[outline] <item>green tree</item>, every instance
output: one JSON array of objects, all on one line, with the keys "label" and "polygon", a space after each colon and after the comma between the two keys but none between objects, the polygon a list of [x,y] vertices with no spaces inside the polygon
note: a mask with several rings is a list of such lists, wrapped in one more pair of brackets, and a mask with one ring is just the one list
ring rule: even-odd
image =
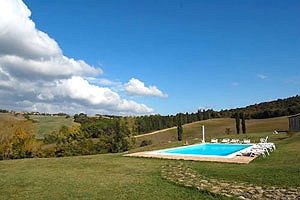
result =
[{"label": "green tree", "polygon": [[241,113],[241,119],[242,131],[244,135],[246,132],[246,128],[245,117],[244,113]]},{"label": "green tree", "polygon": [[177,126],[177,127],[178,141],[182,141],[183,129],[181,124],[180,122]]},{"label": "green tree", "polygon": [[236,113],[235,122],[236,120],[236,129],[238,135],[240,132],[240,118],[239,113]]}]

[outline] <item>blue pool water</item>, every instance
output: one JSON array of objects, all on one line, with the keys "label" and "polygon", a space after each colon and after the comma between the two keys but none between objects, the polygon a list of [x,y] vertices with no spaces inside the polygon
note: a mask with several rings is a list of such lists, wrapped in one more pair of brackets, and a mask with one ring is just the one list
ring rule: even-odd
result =
[{"label": "blue pool water", "polygon": [[242,150],[251,146],[253,145],[249,144],[198,144],[196,145],[191,145],[187,146],[161,150],[157,151],[157,153],[162,154],[177,155],[181,155],[202,156],[229,156]]}]

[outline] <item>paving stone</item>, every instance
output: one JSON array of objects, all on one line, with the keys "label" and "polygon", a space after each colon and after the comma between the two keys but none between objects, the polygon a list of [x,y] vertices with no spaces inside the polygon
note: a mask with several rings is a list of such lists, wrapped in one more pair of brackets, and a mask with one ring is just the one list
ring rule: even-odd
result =
[{"label": "paving stone", "polygon": [[167,165],[163,166],[161,172],[161,176],[167,180],[175,183],[181,185],[188,187],[194,187],[200,190],[207,190],[211,192],[229,197],[235,196],[236,198],[246,200],[266,199],[283,200],[289,199],[294,200],[300,200],[300,187],[294,188],[288,188],[268,187],[256,186],[252,184],[234,182],[230,182],[221,180],[214,179],[210,179],[185,166],[181,162],[181,164],[177,166]]}]

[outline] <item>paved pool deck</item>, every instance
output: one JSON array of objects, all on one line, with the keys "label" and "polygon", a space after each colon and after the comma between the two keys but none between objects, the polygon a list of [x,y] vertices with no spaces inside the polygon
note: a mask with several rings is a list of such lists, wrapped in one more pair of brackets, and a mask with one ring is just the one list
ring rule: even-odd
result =
[{"label": "paved pool deck", "polygon": [[170,159],[181,160],[199,161],[218,162],[229,163],[248,164],[257,157],[241,156],[236,156],[232,158],[211,157],[209,157],[191,156],[177,155],[169,155],[157,154],[153,151],[146,151],[144,152],[140,152],[128,154],[127,154],[123,156],[134,157],[154,158]]}]

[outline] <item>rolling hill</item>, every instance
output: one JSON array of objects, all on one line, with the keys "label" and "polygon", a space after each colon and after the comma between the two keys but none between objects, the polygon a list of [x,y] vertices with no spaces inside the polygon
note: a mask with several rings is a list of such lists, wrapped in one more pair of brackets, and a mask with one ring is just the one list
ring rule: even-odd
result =
[{"label": "rolling hill", "polygon": [[[253,133],[260,133],[267,132],[271,133],[275,130],[288,130],[288,117],[276,117],[278,118],[260,119],[254,119],[246,120],[247,134],[242,134],[236,135],[235,124],[235,119],[229,118],[221,118],[205,120],[191,123],[183,125],[183,129],[184,133],[183,140],[193,140],[198,139],[202,137],[201,128],[203,124],[205,127],[206,138],[209,139],[213,137],[228,137],[225,133],[225,129],[229,127],[231,131],[230,136],[231,138],[234,133],[234,136],[239,137],[245,137]],[[153,144],[157,144],[166,143],[174,141],[177,141],[177,131],[176,127],[158,131],[153,134],[147,134],[141,135],[136,138],[138,145],[144,140],[151,140]]]}]

